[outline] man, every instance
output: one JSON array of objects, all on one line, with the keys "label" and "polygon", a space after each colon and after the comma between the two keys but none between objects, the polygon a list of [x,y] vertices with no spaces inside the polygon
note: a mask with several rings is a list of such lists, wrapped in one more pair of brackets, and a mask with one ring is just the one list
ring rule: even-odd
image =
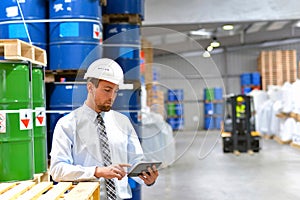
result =
[{"label": "man", "polygon": [[[120,66],[114,61],[109,59],[104,58],[95,61],[90,65],[84,77],[87,81],[87,88],[88,94],[84,105],[61,118],[57,123],[54,132],[51,154],[51,162],[50,171],[52,178],[56,181],[100,181],[100,196],[101,200],[108,199],[122,199],[131,198],[131,191],[129,186],[125,168],[138,162],[143,159],[143,152],[135,131],[128,118],[124,115],[110,109],[115,99],[119,84],[123,82],[123,72]],[[149,174],[145,172],[141,176],[135,178],[136,181],[143,182],[147,185],[153,185],[158,176],[158,172],[154,165],[153,167],[148,169]],[[105,143],[103,137],[106,137],[107,143]]]},{"label": "man", "polygon": [[239,118],[244,118],[245,110],[246,107],[245,106],[243,103],[244,102],[244,98],[240,96],[238,97],[237,98],[236,113],[236,117]]}]

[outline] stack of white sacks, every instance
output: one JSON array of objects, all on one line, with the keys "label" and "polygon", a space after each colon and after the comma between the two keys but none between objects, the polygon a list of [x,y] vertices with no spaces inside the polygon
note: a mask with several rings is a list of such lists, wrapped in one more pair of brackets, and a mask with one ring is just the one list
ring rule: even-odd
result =
[{"label": "stack of white sacks", "polygon": [[149,161],[162,161],[162,167],[166,167],[171,165],[175,160],[175,140],[173,136],[173,132],[171,126],[163,119],[162,115],[152,112],[142,112],[142,139],[141,137],[142,143],[142,147],[145,155],[145,159]]},{"label": "stack of white sacks", "polygon": [[300,122],[298,122],[293,118],[280,118],[276,117],[276,114],[283,113],[291,113],[300,114],[300,79],[291,84],[286,82],[283,86],[268,86],[268,92],[255,90],[250,93],[253,97],[256,114],[255,123],[256,121],[256,130],[265,135],[275,136],[279,137],[283,142],[292,140],[294,144],[295,143],[300,145]]}]

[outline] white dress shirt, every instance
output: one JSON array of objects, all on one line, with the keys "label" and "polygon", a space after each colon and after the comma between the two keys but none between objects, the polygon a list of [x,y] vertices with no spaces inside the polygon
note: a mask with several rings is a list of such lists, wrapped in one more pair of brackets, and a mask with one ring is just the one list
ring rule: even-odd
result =
[{"label": "white dress shirt", "polygon": [[[99,136],[97,130],[97,113],[85,104],[84,105],[58,120],[54,132],[51,153],[51,162],[50,171],[52,178],[56,181],[100,181],[100,198],[105,199],[106,195],[105,182],[103,177],[97,179],[94,175],[96,166],[103,166],[103,162]],[[124,115],[118,112],[112,110],[102,114],[104,121],[109,142],[111,153],[112,164],[128,163],[133,165],[143,159],[143,151],[134,128],[128,118]],[[131,190],[129,185],[127,175],[121,181],[114,178],[118,198],[121,199],[131,198]],[[138,182],[142,183],[142,179],[135,178]]]}]

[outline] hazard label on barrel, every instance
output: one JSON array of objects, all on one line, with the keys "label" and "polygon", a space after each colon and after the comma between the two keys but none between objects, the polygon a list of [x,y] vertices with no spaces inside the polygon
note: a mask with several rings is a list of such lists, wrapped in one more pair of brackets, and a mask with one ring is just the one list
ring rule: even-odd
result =
[{"label": "hazard label on barrel", "polygon": [[44,126],[46,125],[46,121],[45,123],[46,119],[45,108],[43,107],[36,107],[35,110],[35,126]]},{"label": "hazard label on barrel", "polygon": [[32,110],[30,109],[21,109],[20,108],[19,113],[20,130],[28,130],[33,128],[32,117]]},{"label": "hazard label on barrel", "polygon": [[97,24],[93,24],[93,38],[95,39],[99,39],[100,41],[101,43],[102,41],[102,33],[99,25]]},{"label": "hazard label on barrel", "polygon": [[6,131],[6,113],[2,111],[0,111],[0,133],[5,133]]}]

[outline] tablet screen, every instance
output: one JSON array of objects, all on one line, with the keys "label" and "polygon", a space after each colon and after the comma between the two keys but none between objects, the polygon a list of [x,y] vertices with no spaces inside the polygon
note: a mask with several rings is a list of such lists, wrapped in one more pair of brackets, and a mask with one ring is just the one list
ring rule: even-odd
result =
[{"label": "tablet screen", "polygon": [[148,167],[152,167],[154,164],[158,170],[159,166],[163,163],[161,162],[142,161],[138,163],[132,167],[131,167],[130,171],[129,171],[127,176],[130,177],[139,176],[142,172],[143,171],[148,172]]}]

